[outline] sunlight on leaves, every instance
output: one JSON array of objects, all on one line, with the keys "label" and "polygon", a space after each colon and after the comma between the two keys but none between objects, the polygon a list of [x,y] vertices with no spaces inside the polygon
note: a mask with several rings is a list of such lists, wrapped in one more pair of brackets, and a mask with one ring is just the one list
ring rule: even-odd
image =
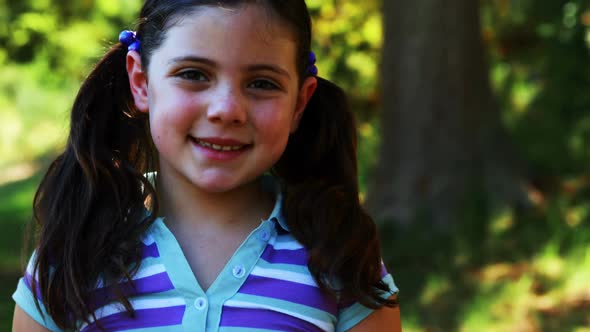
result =
[{"label": "sunlight on leaves", "polygon": [[559,247],[556,243],[552,243],[547,245],[540,255],[534,260],[534,266],[537,271],[542,274],[550,278],[555,280],[561,277],[563,274],[565,266],[562,258],[559,254]]},{"label": "sunlight on leaves", "polygon": [[27,44],[29,41],[29,35],[25,30],[19,29],[12,32],[12,38],[11,42],[15,45],[17,46],[21,46]]},{"label": "sunlight on leaves", "polygon": [[314,10],[320,8],[323,4],[326,1],[320,0],[306,0],[306,3],[308,7],[310,10]]},{"label": "sunlight on leaves", "polygon": [[97,0],[96,4],[99,10],[107,16],[115,16],[119,14],[122,10],[123,8],[123,1],[101,0]]},{"label": "sunlight on leaves", "polygon": [[375,132],[374,128],[372,124],[368,122],[367,122],[360,124],[359,129],[360,135],[364,138],[372,138],[375,136]]},{"label": "sunlight on leaves", "polygon": [[563,25],[567,28],[571,29],[575,26],[577,22],[578,4],[574,2],[569,2],[564,5],[563,12]]},{"label": "sunlight on leaves", "polygon": [[573,228],[580,225],[584,219],[588,218],[590,210],[590,206],[586,205],[581,205],[579,206],[574,206],[568,209],[565,214],[565,221],[567,225]]},{"label": "sunlight on leaves", "polygon": [[483,283],[492,284],[496,283],[501,280],[511,279],[510,280],[519,278],[530,270],[529,264],[525,263],[496,263],[485,266],[480,273],[480,278]]},{"label": "sunlight on leaves", "polygon": [[496,90],[500,90],[505,83],[507,79],[511,73],[512,69],[511,65],[508,63],[499,61],[499,62],[493,65],[490,71],[490,75],[493,86]]},{"label": "sunlight on leaves", "polygon": [[420,296],[420,302],[424,305],[431,304],[436,298],[441,296],[450,289],[450,281],[445,276],[435,275],[431,275],[427,279],[425,287]]},{"label": "sunlight on leaves", "polygon": [[48,13],[38,13],[33,12],[29,13],[26,13],[20,16],[19,20],[16,24],[17,28],[30,30],[47,34],[53,31],[57,28],[56,18],[55,15]]},{"label": "sunlight on leaves", "polygon": [[[23,127],[19,116],[17,111],[13,108],[2,107],[2,111],[0,113],[0,121],[2,124],[2,129],[0,132],[0,155],[7,156],[11,156],[15,152],[13,147],[18,146],[19,137],[20,138],[23,131]],[[5,165],[1,162],[0,162],[0,167]],[[2,158],[3,161],[10,158]]]},{"label": "sunlight on leaves", "polygon": [[363,79],[370,79],[374,78],[377,70],[377,65],[374,58],[365,53],[359,52],[355,52],[348,57],[346,62],[349,66],[351,68],[357,71]]},{"label": "sunlight on leaves", "polygon": [[371,46],[375,48],[380,48],[382,44],[383,34],[382,21],[382,17],[377,13],[371,16],[366,22],[363,27],[362,33],[365,39]]},{"label": "sunlight on leaves", "polygon": [[484,286],[473,300],[470,305],[466,306],[466,311],[461,323],[460,331],[511,331],[520,330],[525,326],[529,328],[536,325],[535,321],[531,320],[530,305],[532,301],[531,297],[528,292],[533,282],[530,277],[524,276],[517,280],[509,282]]},{"label": "sunlight on leaves", "polygon": [[512,209],[505,208],[495,216],[495,217],[491,219],[490,225],[490,229],[492,234],[497,235],[502,233],[510,229],[514,224],[514,220],[513,213]]},{"label": "sunlight on leaves", "polygon": [[512,100],[514,108],[516,111],[521,113],[526,111],[532,100],[536,97],[540,90],[538,85],[523,80],[513,85],[513,95]]},{"label": "sunlight on leaves", "polygon": [[565,275],[567,281],[564,285],[566,296],[570,297],[578,298],[581,296],[585,298],[590,303],[590,289],[588,286],[588,282],[590,279],[590,247],[586,247],[573,252],[569,256],[564,258],[568,263],[567,273]]},{"label": "sunlight on leaves", "polygon": [[557,32],[557,28],[552,24],[548,23],[544,23],[539,25],[536,30],[538,35],[543,38],[551,38],[555,36]]},{"label": "sunlight on leaves", "polygon": [[141,7],[142,1],[134,0],[97,0],[96,3],[99,12],[103,15],[111,17],[122,17],[126,20],[132,20],[136,15],[139,11]]},{"label": "sunlight on leaves", "polygon": [[[98,25],[95,26],[87,24],[83,22],[77,22],[57,34],[57,42],[63,47],[65,52],[73,57],[90,58],[97,58],[104,51],[99,41],[104,37],[103,32],[106,27]],[[81,36],[84,36],[84,42],[80,42]]]}]

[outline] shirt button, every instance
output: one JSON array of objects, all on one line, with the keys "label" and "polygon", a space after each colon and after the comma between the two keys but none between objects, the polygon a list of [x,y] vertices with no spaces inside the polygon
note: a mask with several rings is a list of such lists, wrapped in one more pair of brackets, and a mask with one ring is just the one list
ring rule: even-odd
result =
[{"label": "shirt button", "polygon": [[267,230],[262,230],[259,234],[259,239],[263,241],[268,241],[270,237],[270,232]]},{"label": "shirt button", "polygon": [[207,299],[203,297],[199,297],[195,300],[194,305],[196,309],[201,311],[205,309],[207,305]]},{"label": "shirt button", "polygon": [[242,278],[245,274],[245,268],[241,265],[235,265],[232,271],[234,277],[238,278]]}]

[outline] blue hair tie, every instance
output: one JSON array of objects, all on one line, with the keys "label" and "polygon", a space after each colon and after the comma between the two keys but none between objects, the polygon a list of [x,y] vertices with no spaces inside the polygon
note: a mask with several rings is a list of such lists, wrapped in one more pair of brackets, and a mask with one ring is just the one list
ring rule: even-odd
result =
[{"label": "blue hair tie", "polygon": [[312,76],[317,76],[318,72],[318,69],[315,64],[316,62],[316,57],[314,52],[312,51],[310,51],[308,58],[308,62],[307,73],[311,75]]},{"label": "blue hair tie", "polygon": [[137,38],[135,32],[128,30],[123,30],[119,35],[119,41],[123,44],[128,47],[128,51],[135,51],[139,52],[140,50],[140,42]]}]

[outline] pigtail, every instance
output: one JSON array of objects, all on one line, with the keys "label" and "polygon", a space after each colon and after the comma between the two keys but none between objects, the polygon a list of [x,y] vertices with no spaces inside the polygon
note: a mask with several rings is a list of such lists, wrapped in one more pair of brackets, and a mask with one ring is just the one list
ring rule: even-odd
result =
[{"label": "pigtail", "polygon": [[[375,223],[361,206],[358,195],[356,151],[356,131],[355,122],[344,91],[329,81],[318,77],[318,87],[303,114],[299,128],[290,138],[286,151],[275,167],[275,173],[285,181],[285,216],[292,233],[309,251],[309,268],[320,286],[343,299],[354,299],[368,307],[394,306],[396,301],[383,299],[380,293],[391,290],[381,280],[381,264],[380,247]],[[338,280],[338,285],[332,284],[333,280]]]},{"label": "pigtail", "polygon": [[[70,131],[65,151],[51,164],[36,193],[34,200],[34,219],[38,226],[38,237],[32,274],[28,274],[33,289],[37,290],[37,307],[42,302],[50,316],[61,329],[75,329],[77,322],[84,321],[89,323],[95,309],[90,294],[95,288],[99,279],[107,283],[124,279],[130,281],[141,260],[141,236],[153,222],[157,213],[157,203],[153,186],[146,180],[143,174],[152,169],[152,162],[149,158],[152,149],[147,118],[134,108],[125,66],[127,47],[118,43],[106,54],[89,75],[81,87],[72,108]],[[115,289],[116,296],[130,313],[134,311],[121,289]],[[146,214],[144,203],[151,200],[152,214]]]}]

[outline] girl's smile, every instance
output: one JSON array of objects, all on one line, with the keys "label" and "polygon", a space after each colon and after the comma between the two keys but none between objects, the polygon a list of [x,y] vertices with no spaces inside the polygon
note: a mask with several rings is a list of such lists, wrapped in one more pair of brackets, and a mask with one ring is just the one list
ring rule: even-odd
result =
[{"label": "girl's smile", "polygon": [[194,143],[195,149],[199,149],[199,153],[203,154],[208,158],[212,160],[223,161],[228,161],[239,157],[249,149],[252,145],[241,142],[237,140],[231,139],[214,137],[198,138],[190,137],[191,141]]}]

